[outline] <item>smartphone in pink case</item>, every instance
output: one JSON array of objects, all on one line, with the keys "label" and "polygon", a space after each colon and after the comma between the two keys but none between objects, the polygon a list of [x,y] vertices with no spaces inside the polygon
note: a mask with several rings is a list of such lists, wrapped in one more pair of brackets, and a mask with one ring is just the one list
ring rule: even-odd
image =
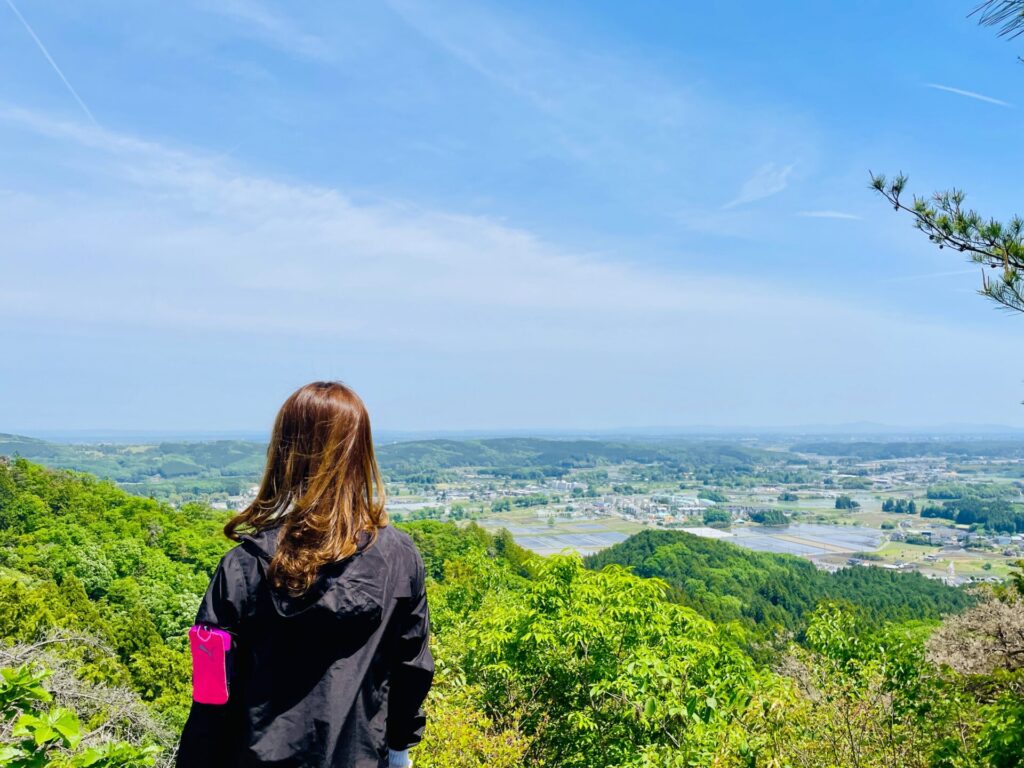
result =
[{"label": "smartphone in pink case", "polygon": [[193,701],[203,704],[223,705],[227,703],[229,696],[229,682],[228,675],[231,646],[231,635],[224,630],[197,624],[190,629],[189,636],[193,670]]}]

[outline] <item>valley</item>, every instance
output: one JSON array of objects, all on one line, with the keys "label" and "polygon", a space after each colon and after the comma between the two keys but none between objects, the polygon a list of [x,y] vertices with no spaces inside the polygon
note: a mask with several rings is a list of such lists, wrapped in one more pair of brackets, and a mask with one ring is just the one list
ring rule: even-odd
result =
[{"label": "valley", "polygon": [[[378,445],[378,456],[388,482],[389,511],[394,522],[424,519],[478,523],[489,531],[507,528],[520,546],[543,555],[572,551],[588,556],[644,530],[681,530],[759,551],[801,556],[825,571],[860,565],[918,572],[954,585],[1004,579],[1024,550],[1024,440],[981,437],[845,440],[753,436],[749,438],[573,439],[510,438],[409,440]],[[0,435],[0,454],[17,454],[52,467],[91,472],[113,480],[128,492],[167,501],[176,507],[197,502],[219,510],[241,509],[254,495],[266,447],[253,441],[71,445]],[[978,506],[993,519],[980,519],[971,505]]]}]

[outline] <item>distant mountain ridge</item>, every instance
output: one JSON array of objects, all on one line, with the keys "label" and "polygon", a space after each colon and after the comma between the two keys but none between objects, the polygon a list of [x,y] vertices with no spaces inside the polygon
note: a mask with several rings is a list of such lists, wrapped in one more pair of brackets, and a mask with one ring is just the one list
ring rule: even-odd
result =
[{"label": "distant mountain ridge", "polygon": [[[798,454],[848,457],[861,460],[878,460],[922,456],[988,456],[1000,458],[1024,458],[1024,440],[990,437],[895,440],[838,439],[834,437],[757,441],[752,439],[697,437],[570,438],[505,436],[467,439],[436,438],[377,443],[377,455],[383,471],[400,475],[465,467],[543,470],[547,468],[569,469],[632,462],[695,472],[713,467],[718,472],[745,471],[757,466],[778,466],[806,462]],[[138,483],[148,478],[236,478],[255,483],[265,462],[266,442],[245,440],[159,441],[143,443],[61,443],[19,435],[0,433],[0,455],[18,455],[53,467],[85,471],[123,483]]]},{"label": "distant mountain ridge", "polygon": [[377,447],[378,459],[384,469],[474,467],[535,467],[548,466],[571,467],[623,462],[684,464],[698,466],[713,462],[720,466],[749,466],[758,461],[777,460],[780,453],[723,441],[667,441],[650,443],[604,440],[562,440],[535,438],[505,437],[475,440],[448,440],[440,439],[391,443]]},{"label": "distant mountain ridge", "polygon": [[[591,428],[554,428],[526,427],[446,429],[411,429],[379,428],[374,431],[379,443],[422,441],[441,439],[460,441],[502,438],[530,438],[564,440],[623,440],[727,438],[732,439],[774,437],[876,439],[885,440],[929,437],[942,438],[970,438],[999,436],[1024,440],[1024,426],[955,423],[920,426],[899,425],[862,421],[858,422],[784,425],[719,425],[709,424]],[[169,442],[204,442],[222,440],[266,442],[269,432],[265,429],[217,430],[143,429],[118,430],[96,428],[65,430],[23,430],[35,439],[65,444],[131,444]]]}]

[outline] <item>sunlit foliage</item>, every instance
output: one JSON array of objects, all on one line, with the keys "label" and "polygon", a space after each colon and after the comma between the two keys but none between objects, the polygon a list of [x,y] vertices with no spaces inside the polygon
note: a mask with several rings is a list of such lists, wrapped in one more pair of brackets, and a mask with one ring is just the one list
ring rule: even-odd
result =
[{"label": "sunlit foliage", "polygon": [[[413,759],[420,768],[549,767],[777,766],[1005,768],[1022,765],[1022,674],[1012,633],[1020,630],[1020,595],[1013,583],[978,597],[976,605],[936,626],[940,610],[960,611],[969,604],[959,593],[892,579],[868,568],[849,569],[848,594],[862,593],[861,607],[827,600],[839,596],[818,586],[810,564],[715,544],[706,550],[674,546],[672,538],[640,537],[622,551],[642,553],[634,573],[621,565],[571,556],[540,558],[520,549],[506,531],[494,536],[478,526],[424,521],[407,524],[427,564],[438,674],[427,706],[430,726]],[[108,483],[15,460],[0,467],[0,767],[17,768],[40,765],[109,768],[168,765],[190,692],[184,634],[211,571],[229,544],[219,535],[220,515],[198,505],[179,509],[126,494]]]}]

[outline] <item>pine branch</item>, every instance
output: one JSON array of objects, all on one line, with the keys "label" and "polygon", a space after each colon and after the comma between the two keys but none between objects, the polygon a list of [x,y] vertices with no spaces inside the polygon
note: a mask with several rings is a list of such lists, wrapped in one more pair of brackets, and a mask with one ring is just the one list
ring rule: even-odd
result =
[{"label": "pine branch", "polygon": [[978,23],[984,26],[996,26],[1000,27],[998,35],[1012,40],[1024,33],[1024,0],[987,0],[974,9],[968,16],[978,16]]},{"label": "pine branch", "polygon": [[[979,292],[1009,310],[1024,312],[1024,220],[1017,216],[1005,224],[993,219],[985,220],[977,211],[964,207],[965,193],[959,189],[936,193],[930,199],[914,196],[908,205],[903,197],[908,179],[902,172],[890,181],[883,175],[871,174],[871,188],[878,192],[898,211],[902,210],[911,214],[915,226],[940,248],[949,247],[966,254],[972,262],[982,267],[982,286]],[[986,269],[996,271],[987,274]]]}]

